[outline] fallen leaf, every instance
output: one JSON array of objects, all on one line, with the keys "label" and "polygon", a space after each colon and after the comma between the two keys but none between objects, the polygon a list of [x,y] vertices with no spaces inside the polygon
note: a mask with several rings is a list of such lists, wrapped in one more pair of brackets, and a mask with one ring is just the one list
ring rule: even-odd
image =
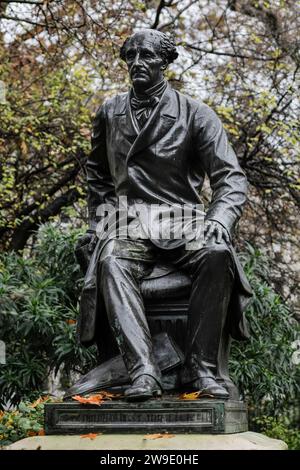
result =
[{"label": "fallen leaf", "polygon": [[102,394],[95,394],[97,395],[92,395],[86,398],[79,395],[73,396],[72,399],[77,401],[81,403],[82,404],[93,404],[99,406],[104,402]]},{"label": "fallen leaf", "polygon": [[199,391],[188,393],[184,393],[179,396],[179,399],[186,400],[195,400],[206,397],[210,398],[214,398],[214,395],[203,392],[201,390]]},{"label": "fallen leaf", "polygon": [[92,440],[93,440],[98,436],[102,434],[103,433],[88,433],[90,434],[86,434],[79,436],[82,438],[88,438]]},{"label": "fallen leaf", "polygon": [[45,435],[45,431],[46,430],[42,429],[38,432],[38,436],[44,436]]},{"label": "fallen leaf", "polygon": [[100,406],[104,401],[118,398],[122,396],[121,394],[115,394],[105,391],[100,391],[100,392],[94,395],[90,395],[86,397],[81,397],[83,396],[77,395],[72,397],[73,399],[78,401],[83,404],[94,404]]},{"label": "fallen leaf", "polygon": [[49,398],[48,394],[47,396],[43,396],[39,398],[31,404],[28,406],[31,408],[37,408],[35,407],[42,403],[49,399]]},{"label": "fallen leaf", "polygon": [[144,439],[150,439],[152,440],[162,438],[171,438],[176,436],[174,434],[164,433],[158,433],[156,434],[149,434],[144,436]]},{"label": "fallen leaf", "polygon": [[76,320],[72,319],[68,319],[67,318],[66,323],[70,325],[72,324],[76,324]]},{"label": "fallen leaf", "polygon": [[27,437],[32,437],[37,435],[38,434],[34,431],[29,430],[27,433]]},{"label": "fallen leaf", "polygon": [[201,393],[201,391],[195,391],[197,392],[187,393],[182,393],[179,397],[180,399],[185,400],[196,400],[200,397]]}]

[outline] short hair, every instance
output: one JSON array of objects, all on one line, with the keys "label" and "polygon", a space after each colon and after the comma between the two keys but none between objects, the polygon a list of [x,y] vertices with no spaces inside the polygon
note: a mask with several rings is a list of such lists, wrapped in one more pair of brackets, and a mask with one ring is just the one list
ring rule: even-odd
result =
[{"label": "short hair", "polygon": [[178,54],[174,40],[166,34],[162,32],[156,30],[150,29],[142,30],[127,37],[120,49],[120,58],[126,62],[126,50],[129,43],[134,37],[142,32],[150,32],[154,34],[159,39],[160,52],[163,58],[166,59],[168,64],[172,63],[178,56]]}]

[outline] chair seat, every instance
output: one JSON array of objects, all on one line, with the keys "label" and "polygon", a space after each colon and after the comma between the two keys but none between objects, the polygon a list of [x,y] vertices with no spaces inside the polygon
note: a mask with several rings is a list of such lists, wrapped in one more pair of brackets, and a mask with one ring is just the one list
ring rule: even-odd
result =
[{"label": "chair seat", "polygon": [[[141,285],[141,291],[144,299],[149,300],[174,299],[179,299],[187,296],[190,294],[191,284],[191,279],[188,275],[181,271],[174,271],[174,267],[171,272],[155,277],[151,277],[151,274],[148,278],[144,279]],[[154,269],[155,272],[159,272],[166,271],[165,266],[160,267],[158,264]]]}]

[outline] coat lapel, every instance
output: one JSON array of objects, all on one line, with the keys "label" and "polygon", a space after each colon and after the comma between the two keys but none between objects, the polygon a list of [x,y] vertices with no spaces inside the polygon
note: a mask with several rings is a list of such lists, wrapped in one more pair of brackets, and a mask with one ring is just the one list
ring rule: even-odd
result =
[{"label": "coat lapel", "polygon": [[[178,114],[178,107],[176,102],[173,97],[173,89],[168,85],[159,103],[156,107],[145,125],[137,136],[127,156],[127,161],[134,155],[151,145],[160,140],[169,130],[173,126]],[[128,107],[130,106],[128,99]],[[128,113],[130,116],[130,109]]]},{"label": "coat lapel", "polygon": [[114,117],[117,121],[117,125],[120,132],[130,145],[130,148],[136,139],[139,131],[135,128],[133,120],[131,113],[129,99],[129,92],[120,96],[115,108]]}]

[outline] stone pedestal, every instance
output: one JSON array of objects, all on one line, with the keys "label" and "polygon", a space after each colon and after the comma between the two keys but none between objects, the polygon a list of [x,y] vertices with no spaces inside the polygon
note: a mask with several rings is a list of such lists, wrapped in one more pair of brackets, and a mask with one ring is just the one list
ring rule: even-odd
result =
[{"label": "stone pedestal", "polygon": [[139,450],[144,452],[151,451],[190,451],[213,450],[287,450],[287,445],[282,441],[269,438],[261,434],[250,432],[216,435],[206,434],[177,434],[169,438],[151,439],[147,438],[147,435],[139,434],[105,434],[97,436],[95,439],[83,438],[80,436],[59,435],[30,437],[16,442],[7,448],[9,450],[68,450],[125,451]]},{"label": "stone pedestal", "polygon": [[109,433],[160,433],[165,432],[212,434],[240,433],[248,430],[246,405],[240,401],[207,399],[193,400],[184,400],[177,398],[167,398],[155,399],[144,402],[137,402],[129,403],[123,400],[117,401],[107,401],[100,406],[90,405],[83,405],[73,400],[65,402],[45,404],[45,431],[47,435],[61,434]]}]

